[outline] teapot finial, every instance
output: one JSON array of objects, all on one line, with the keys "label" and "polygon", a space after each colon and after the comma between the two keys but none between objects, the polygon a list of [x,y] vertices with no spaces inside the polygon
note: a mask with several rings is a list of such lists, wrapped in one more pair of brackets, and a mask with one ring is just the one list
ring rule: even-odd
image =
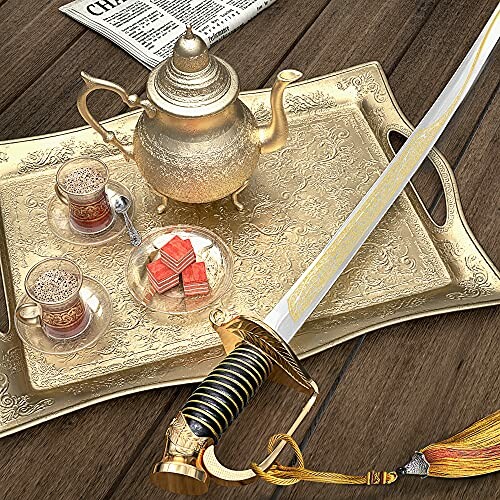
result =
[{"label": "teapot finial", "polygon": [[207,43],[187,24],[185,32],[177,40],[173,48],[173,55],[156,67],[151,74],[147,87],[147,91],[149,98],[155,107],[178,117],[191,118],[211,115],[220,111],[236,100],[239,93],[239,85],[238,78],[234,70],[229,64],[215,56],[209,54]]},{"label": "teapot finial", "polygon": [[192,31],[192,27],[191,24],[186,24],[186,30],[184,34],[184,37],[188,39],[190,39],[194,37],[194,35]]},{"label": "teapot finial", "polygon": [[208,47],[201,37],[193,33],[191,26],[189,23],[186,27],[186,31],[179,37],[174,46],[172,60],[174,66],[179,70],[186,73],[194,73],[202,70],[208,66],[209,62],[209,58]]}]

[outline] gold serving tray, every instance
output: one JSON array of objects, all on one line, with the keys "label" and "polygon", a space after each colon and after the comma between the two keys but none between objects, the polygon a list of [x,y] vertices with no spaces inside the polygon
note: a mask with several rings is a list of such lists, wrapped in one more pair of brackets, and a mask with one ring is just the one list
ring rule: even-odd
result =
[{"label": "gold serving tray", "polygon": [[[45,211],[53,190],[55,171],[60,163],[79,154],[100,157],[110,166],[111,176],[132,190],[136,205],[135,225],[144,234],[156,227],[180,223],[207,227],[225,240],[235,255],[234,287],[219,305],[229,311],[263,317],[318,253],[381,172],[393,154],[387,136],[393,130],[408,136],[412,129],[394,99],[380,66],[374,62],[290,86],[286,96],[286,107],[290,121],[290,138],[285,148],[263,158],[249,186],[240,197],[246,209],[239,213],[229,200],[194,206],[171,202],[165,215],[156,215],[157,199],[148,189],[133,163],[124,162],[115,149],[103,144],[91,129],[83,128],[44,136],[0,143],[1,268],[8,304],[10,328],[0,334],[0,437],[102,400],[151,388],[198,381],[222,358],[223,350],[207,319],[208,311],[192,316],[168,316],[155,314],[135,304],[125,285],[124,271],[130,248],[125,235],[101,248],[76,246],[58,239],[48,228]],[[447,222],[439,227],[430,218],[411,185],[396,202],[292,344],[299,357],[306,357],[359,334],[405,320],[450,311],[500,303],[500,276],[471,233],[460,208],[455,180],[446,160],[436,150],[430,155],[442,181],[447,205]],[[65,357],[43,355],[23,346],[11,323],[16,302],[23,294],[23,278],[30,267],[44,257],[64,255],[76,260],[86,274],[101,281],[109,290],[114,306],[112,327],[93,348]],[[269,118],[269,89],[244,93],[241,97],[263,123]],[[133,112],[108,121],[123,140],[130,142],[138,114]]]}]

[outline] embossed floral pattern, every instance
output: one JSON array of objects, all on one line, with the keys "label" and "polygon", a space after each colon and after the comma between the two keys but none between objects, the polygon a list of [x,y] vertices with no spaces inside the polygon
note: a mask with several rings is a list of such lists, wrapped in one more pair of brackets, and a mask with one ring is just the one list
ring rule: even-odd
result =
[{"label": "embossed floral pattern", "polygon": [[376,80],[374,74],[369,71],[367,72],[344,79],[337,83],[337,87],[342,90],[345,90],[352,86],[357,92],[358,97],[362,98],[369,94],[372,94],[376,102],[383,102],[386,100],[387,96],[385,91]]},{"label": "embossed floral pattern", "polygon": [[[142,233],[171,223],[191,223],[215,230],[233,249],[235,256],[235,278],[232,293],[221,299],[221,307],[230,314],[249,313],[263,316],[314,257],[388,162],[379,144],[389,128],[409,134],[408,128],[395,114],[377,69],[370,65],[327,79],[318,86],[306,83],[302,93],[289,89],[285,99],[291,125],[291,136],[286,147],[272,155],[264,156],[247,190],[242,193],[247,210],[239,214],[228,199],[211,205],[189,206],[172,202],[165,217],[156,216],[157,199],[150,193],[133,163],[127,164],[117,154],[117,150],[101,142],[97,135],[82,130],[35,141],[21,153],[19,148],[6,149],[12,153],[8,166],[19,166],[19,175],[12,169],[5,169],[0,198],[16,299],[23,293],[22,282],[27,269],[44,256],[64,255],[80,262],[86,274],[101,281],[112,294],[113,320],[110,329],[90,353],[85,351],[56,359],[23,347],[17,336],[0,334],[0,429],[10,429],[38,417],[47,418],[72,404],[149,384],[158,384],[189,372],[198,375],[223,354],[221,347],[205,318],[155,317],[134,303],[128,293],[123,275],[129,249],[125,237],[111,245],[90,249],[75,248],[49,234],[46,222],[47,196],[52,190],[55,169],[64,160],[81,154],[103,158],[111,167],[112,177],[131,188],[136,204],[135,222]],[[314,314],[314,319],[296,336],[294,349],[301,353],[342,340],[357,331],[412,314],[427,314],[433,308],[461,306],[497,298],[498,279],[481,257],[465,266],[466,254],[476,251],[466,237],[463,245],[436,239],[436,235],[454,239],[447,233],[457,209],[451,202],[446,225],[430,229],[435,243],[449,255],[448,266],[460,268],[461,283],[452,280],[429,238],[429,225],[423,225],[405,194],[385,216],[379,227]],[[269,120],[268,95],[251,93],[243,98],[262,122]],[[130,144],[138,113],[116,119],[112,124],[121,140]],[[443,175],[444,193],[453,193],[453,180]],[[52,398],[38,396],[31,388],[49,389]],[[431,289],[442,293],[439,300],[421,293]],[[445,298],[444,294],[452,289],[456,294]],[[361,107],[351,98],[364,99]],[[386,103],[374,108],[374,100]]]},{"label": "embossed floral pattern", "polygon": [[33,402],[31,398],[25,394],[21,395],[16,395],[9,393],[9,379],[4,373],[0,373],[0,424],[4,424],[21,417],[33,414],[42,410],[54,403],[53,399],[47,398]]},{"label": "embossed floral pattern", "polygon": [[448,294],[447,297],[453,300],[457,300],[469,298],[474,298],[485,295],[490,295],[493,293],[494,289],[489,280],[488,273],[481,264],[477,262],[477,258],[473,256],[468,256],[465,260],[466,267],[471,273],[469,278],[460,282],[459,285],[461,291]]}]

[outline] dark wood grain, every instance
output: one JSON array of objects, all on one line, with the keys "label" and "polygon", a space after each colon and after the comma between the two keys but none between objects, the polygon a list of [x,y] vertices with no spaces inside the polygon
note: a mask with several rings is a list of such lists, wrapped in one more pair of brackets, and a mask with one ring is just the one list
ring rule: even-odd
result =
[{"label": "dark wood grain", "polygon": [[[414,449],[451,434],[498,407],[498,310],[486,309],[416,321],[356,339],[307,360],[306,367],[322,389],[320,401],[299,434],[309,466],[355,473],[398,465]],[[214,53],[228,60],[238,72],[244,89],[269,84],[275,72],[286,66],[295,66],[310,77],[371,60],[380,60],[401,107],[412,121],[417,121],[431,105],[467,51],[496,5],[496,1],[448,0],[354,0],[280,0],[249,23],[214,47]],[[121,498],[176,498],[151,487],[147,476],[152,463],[160,457],[164,430],[192,388],[180,387],[149,392],[104,403],[15,435],[0,441],[0,498]],[[39,134],[83,125],[73,102],[80,87],[79,71],[84,68],[98,76],[116,80],[132,92],[142,92],[148,71],[119,48],[56,11],[63,0],[26,1],[0,0],[0,42],[7,56],[0,68],[0,139]],[[499,264],[498,219],[498,100],[499,62],[496,54],[439,143],[456,170],[464,207],[472,228],[494,261]],[[213,487],[209,498],[342,498],[352,496],[493,498],[497,489],[498,477],[487,476],[472,481],[405,481],[382,490],[313,485],[300,485],[284,490],[260,483],[236,490]],[[228,465],[239,467],[262,455],[269,432],[284,428],[300,402],[269,384],[221,443],[220,456]],[[422,168],[416,182],[438,214],[439,190],[430,168]],[[92,103],[106,117],[125,111],[122,103],[103,92]]]},{"label": "dark wood grain", "polygon": [[[48,66],[55,63],[85,30],[82,26],[71,21],[60,13],[57,8],[67,2],[63,0],[54,1],[46,0],[38,3],[35,9],[33,2],[6,2],[0,8],[0,19],[2,19],[2,28],[0,32],[0,45],[2,49],[2,63],[0,71],[0,112],[4,111],[8,105],[18,98],[32,85],[38,80]],[[39,93],[39,100],[50,93],[53,89],[49,86]]]}]

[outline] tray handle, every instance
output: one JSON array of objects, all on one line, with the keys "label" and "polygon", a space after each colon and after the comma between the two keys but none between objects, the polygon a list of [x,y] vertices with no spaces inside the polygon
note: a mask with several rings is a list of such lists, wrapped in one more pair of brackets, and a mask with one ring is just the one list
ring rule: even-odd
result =
[{"label": "tray handle", "polygon": [[0,215],[0,234],[2,235],[0,247],[0,314],[5,315],[6,321],[6,329],[0,328],[0,341],[9,339],[12,329],[12,313],[16,303],[13,291],[9,295],[9,288],[11,288],[12,281],[11,272],[8,264],[9,260],[6,239],[4,236],[5,232],[3,217]]},{"label": "tray handle", "polygon": [[[427,158],[436,170],[442,185],[445,203],[445,209],[446,213],[444,222],[441,224],[435,221],[432,215],[428,210],[416,189],[414,191],[427,215],[434,226],[441,230],[445,230],[449,228],[455,218],[456,208],[460,203],[458,188],[452,168],[444,156],[437,148],[433,148],[430,152]],[[388,147],[392,154],[396,154],[389,137],[391,132],[398,133],[407,139],[413,131],[413,127],[407,126],[393,125],[389,126],[385,138]]]}]

